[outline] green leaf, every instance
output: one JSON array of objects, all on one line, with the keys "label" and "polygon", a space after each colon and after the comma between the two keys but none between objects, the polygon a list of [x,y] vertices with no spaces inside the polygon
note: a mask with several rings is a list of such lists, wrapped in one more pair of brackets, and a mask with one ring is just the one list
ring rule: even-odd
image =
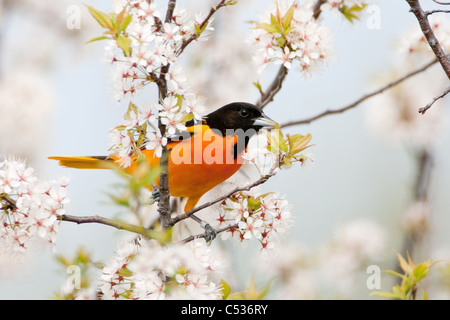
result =
[{"label": "green leaf", "polygon": [[366,4],[358,5],[356,4],[349,8],[348,6],[344,5],[342,5],[340,9],[339,9],[346,19],[350,21],[351,23],[355,22],[352,20],[359,20],[359,17],[355,14],[362,11],[367,5]]},{"label": "green leaf", "polygon": [[375,295],[387,298],[399,299],[402,297],[399,297],[396,293],[388,292],[381,292],[375,291],[370,293],[371,296]]},{"label": "green leaf", "polygon": [[192,113],[188,113],[190,114],[186,114],[183,118],[183,121],[186,122],[192,120],[194,118],[194,114]]},{"label": "green leaf", "polygon": [[117,196],[111,193],[109,194],[108,194],[112,202],[120,206],[122,206],[129,207],[130,203],[129,202],[129,197],[124,195],[121,195]]},{"label": "green leaf", "polygon": [[113,16],[114,27],[117,35],[123,34],[128,26],[132,19],[132,16],[128,14],[128,13],[125,7],[119,14]]},{"label": "green leaf", "polygon": [[220,281],[222,287],[221,292],[222,290],[222,298],[223,300],[227,300],[231,292],[231,289],[229,285],[223,280]]},{"label": "green leaf", "polygon": [[[392,288],[392,292],[384,293],[379,293],[375,292],[372,294],[380,295],[385,297],[406,300],[410,300],[415,298],[415,293],[418,289],[418,286],[421,280],[427,276],[430,269],[435,263],[430,260],[425,261],[416,265],[407,252],[407,257],[406,259],[398,253],[396,253],[399,264],[401,268],[405,273],[403,275],[397,272],[391,270],[383,271],[402,279],[401,283],[393,286]],[[425,292],[423,292],[423,299],[427,299],[427,296]]]},{"label": "green leaf", "polygon": [[349,8],[345,5],[343,5],[340,9],[341,12],[347,20],[352,24],[354,19],[358,19],[358,17],[349,11]]},{"label": "green leaf", "polygon": [[228,300],[260,300],[264,298],[267,294],[270,288],[272,281],[270,281],[260,290],[257,286],[255,281],[253,277],[252,277],[246,291],[240,292],[235,292],[228,295]]},{"label": "green leaf", "polygon": [[56,254],[55,256],[56,260],[64,266],[66,266],[66,267],[73,264],[72,261],[71,261],[63,255],[61,254]]},{"label": "green leaf", "polygon": [[293,18],[295,2],[291,5],[291,6],[286,12],[282,19],[282,25],[285,32],[284,34],[288,33],[285,31],[291,28],[290,27]]},{"label": "green leaf", "polygon": [[261,290],[258,289],[256,285],[256,283],[253,279],[253,281],[251,281],[250,285],[247,291],[248,293],[248,298],[251,300],[260,300],[264,298],[268,293],[273,281],[273,280],[268,281]]},{"label": "green leaf", "polygon": [[255,82],[253,82],[253,85],[257,88],[261,95],[262,95],[264,94],[262,88],[261,83],[260,85],[259,81]]},{"label": "green leaf", "polygon": [[287,158],[285,158],[283,162],[283,164],[289,167],[293,166],[292,165],[292,162]]},{"label": "green leaf", "polygon": [[[273,25],[277,24],[275,25],[281,26],[281,16],[278,3],[277,1],[276,6],[276,15],[273,20],[271,16],[271,22]],[[275,23],[272,22],[275,21]]]},{"label": "green leaf", "polygon": [[[286,42],[285,38],[281,37],[280,37],[276,39],[279,47],[284,47],[284,46]],[[284,29],[282,33],[285,34],[284,31]]]},{"label": "green leaf", "polygon": [[150,170],[149,166],[146,159],[142,154],[137,157],[136,162],[136,168],[131,175],[131,179],[129,179],[129,190],[135,194],[139,193],[140,189],[147,186],[151,185],[151,184],[156,176],[156,174]]},{"label": "green leaf", "polygon": [[416,282],[417,281],[418,282],[427,276],[430,269],[433,264],[431,261],[426,261],[422,263],[419,263],[414,270],[413,274]]},{"label": "green leaf", "polygon": [[358,12],[362,11],[365,7],[366,9],[367,4],[363,3],[360,5],[356,4],[352,6],[349,10],[351,11]]},{"label": "green leaf", "polygon": [[246,300],[246,292],[234,292],[230,294],[229,295],[227,300]]},{"label": "green leaf", "polygon": [[278,146],[280,150],[284,152],[288,152],[288,142],[284,140],[282,140],[280,141]]},{"label": "green leaf", "polygon": [[91,14],[102,27],[111,30],[113,30],[113,22],[111,16],[98,10],[97,10],[91,6],[87,5],[88,9]]},{"label": "green leaf", "polygon": [[402,290],[402,288],[400,286],[396,285],[392,288],[392,293],[399,299],[404,299],[404,300],[408,298],[406,294],[407,291],[408,293],[408,290]]},{"label": "green leaf", "polygon": [[115,130],[122,131],[126,130],[127,127],[124,125],[119,125],[113,128]]},{"label": "green leaf", "polygon": [[269,152],[270,150],[270,152],[275,154],[278,153],[279,149],[278,148],[271,145],[268,145],[267,148]]},{"label": "green leaf", "polygon": [[132,20],[132,16],[131,15],[127,15],[123,20],[121,24],[120,24],[118,28],[118,32],[121,33],[125,32],[126,29]]},{"label": "green leaf", "polygon": [[168,244],[171,242],[173,229],[171,228],[166,229],[161,231],[158,231],[148,230],[148,234],[150,238],[158,240],[162,245]]},{"label": "green leaf", "polygon": [[90,262],[91,260],[89,252],[83,247],[80,247],[77,252],[76,260],[76,264],[86,264]]},{"label": "green leaf", "polygon": [[126,9],[124,7],[121,12],[115,16],[113,22],[114,20],[114,26],[115,24],[116,28],[121,25],[124,19],[127,15]]},{"label": "green leaf", "polygon": [[125,116],[129,116],[128,117],[132,115],[133,114],[138,114],[138,110],[139,111],[137,107],[134,103],[130,102],[128,108],[127,112]]},{"label": "green leaf", "polygon": [[391,270],[386,270],[383,272],[390,274],[401,278],[402,279],[406,280],[408,279],[407,276],[401,274],[395,271]]},{"label": "green leaf", "polygon": [[252,198],[254,197],[249,197],[248,200],[248,207],[251,208],[256,211],[257,210],[259,209],[261,205],[261,201],[258,199]]},{"label": "green leaf", "polygon": [[202,34],[204,30],[208,27],[209,23],[208,21],[207,23],[206,23],[201,27],[197,24],[195,24],[195,35],[198,37]]},{"label": "green leaf", "polygon": [[276,17],[272,14],[270,16],[270,21],[271,25],[275,26],[278,25],[278,22]]},{"label": "green leaf", "polygon": [[429,269],[422,264],[418,264],[414,270],[413,273],[413,275],[415,279],[415,281],[419,281],[425,277],[426,277],[428,270]]},{"label": "green leaf", "polygon": [[276,26],[270,24],[264,23],[258,23],[256,26],[257,29],[262,29],[268,32],[269,33],[281,33],[281,30]]},{"label": "green leaf", "polygon": [[117,45],[122,49],[125,56],[127,57],[131,56],[131,46],[130,48],[131,43],[131,39],[121,35],[118,35],[117,38]]},{"label": "green leaf", "polygon": [[401,268],[406,274],[411,275],[413,274],[413,270],[414,266],[412,266],[398,253],[396,253],[399,264]]},{"label": "green leaf", "polygon": [[307,145],[309,143],[312,138],[311,134],[308,134],[305,136],[298,134],[291,136],[288,133],[286,136],[288,141],[290,154],[294,155],[299,153],[309,147],[311,147]]}]

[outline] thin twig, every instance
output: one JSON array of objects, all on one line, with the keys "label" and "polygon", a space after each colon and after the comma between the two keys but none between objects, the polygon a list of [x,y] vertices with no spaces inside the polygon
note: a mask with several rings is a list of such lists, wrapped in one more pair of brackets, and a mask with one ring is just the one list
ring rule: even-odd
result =
[{"label": "thin twig", "polygon": [[321,7],[325,2],[326,4],[327,0],[318,0],[315,4],[313,8],[313,15],[314,19],[318,19],[321,13]]},{"label": "thin twig", "polygon": [[433,32],[429,22],[426,14],[422,9],[418,0],[405,0],[410,6],[411,10],[410,11],[414,14],[418,21],[425,38],[434,53],[436,57],[439,61],[448,78],[450,79],[450,58],[445,53],[438,41],[438,40]]},{"label": "thin twig", "polygon": [[348,105],[338,109],[333,109],[327,110],[312,117],[296,121],[293,121],[282,124],[279,128],[283,128],[296,125],[308,124],[314,121],[329,115],[342,113],[356,107],[362,103],[370,98],[375,96],[397,85],[411,77],[422,72],[426,70],[439,61],[436,59],[422,67],[401,77],[398,79],[370,93],[364,95],[355,101]]},{"label": "thin twig", "polygon": [[443,93],[438,96],[434,97],[432,101],[425,106],[426,107],[419,108],[418,112],[422,114],[426,114],[424,113],[438,100],[446,96],[450,91],[450,86],[448,87],[447,87]]},{"label": "thin twig", "polygon": [[281,90],[282,86],[282,84],[288,72],[288,69],[283,65],[281,65],[278,72],[270,86],[265,91],[260,98],[256,103],[256,106],[263,108],[274,99],[274,96]]},{"label": "thin twig", "polygon": [[204,204],[196,207],[185,213],[172,218],[170,225],[174,225],[180,221],[188,218],[195,213],[199,211],[209,207],[224,200],[228,198],[234,194],[241,191],[248,191],[253,188],[266,182],[270,178],[276,174],[276,169],[278,166],[277,162],[271,169],[268,174],[267,174],[256,181],[246,186],[242,187],[237,187],[233,190],[225,195]]},{"label": "thin twig", "polygon": [[172,21],[174,9],[175,9],[176,1],[177,0],[170,0],[168,4],[168,8],[166,14],[165,21],[166,23],[170,23]]},{"label": "thin twig", "polygon": [[450,2],[445,2],[434,0],[432,0],[436,3],[442,5],[450,5]]},{"label": "thin twig", "polygon": [[[169,153],[167,146],[163,146],[162,154],[160,158],[160,167],[159,184],[158,188],[160,193],[160,199],[158,203],[158,211],[161,223],[164,228],[168,228],[170,219],[170,197],[169,182],[168,171]],[[165,76],[170,68],[170,64],[166,65],[162,66],[158,82],[157,83],[159,91],[159,100],[162,101],[167,97],[167,82]],[[170,0],[168,4],[165,20],[166,23],[171,23],[176,3],[176,0]],[[161,119],[158,119],[158,126],[162,136],[165,136],[166,127],[162,124]]]},{"label": "thin twig", "polygon": [[[154,231],[140,226],[134,225],[121,221],[117,220],[113,220],[96,215],[94,216],[76,216],[63,214],[56,217],[61,221],[71,222],[79,224],[94,223],[101,224],[113,227],[120,230],[124,230],[139,234],[144,236],[147,238],[153,238]],[[5,201],[7,209],[13,210],[17,209],[16,201],[12,199],[6,194],[2,193],[0,196],[0,200]]]}]

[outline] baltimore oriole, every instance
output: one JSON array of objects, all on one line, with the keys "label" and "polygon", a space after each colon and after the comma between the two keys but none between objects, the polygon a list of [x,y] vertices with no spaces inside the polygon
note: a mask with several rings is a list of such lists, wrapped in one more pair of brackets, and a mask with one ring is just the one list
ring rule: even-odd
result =
[{"label": "baltimore oriole", "polygon": [[[180,138],[170,138],[166,146],[170,152],[168,168],[169,182],[169,191],[171,196],[189,198],[184,208],[185,212],[191,210],[205,193],[230,177],[239,170],[243,163],[243,155],[247,147],[250,138],[262,128],[274,128],[276,123],[265,115],[260,108],[252,104],[241,102],[235,102],[224,106],[213,112],[203,117],[200,123],[191,120],[186,123],[187,133]],[[70,168],[89,169],[111,169],[110,162],[121,163],[121,158],[111,155],[112,156],[62,157],[49,157],[49,159],[58,160],[61,166]],[[145,149],[141,151],[145,156],[151,169],[159,166],[159,158],[155,155],[155,151]],[[124,170],[129,173],[136,169],[136,157],[134,157],[130,165]],[[153,189],[150,184],[147,189]],[[158,181],[154,181],[157,186]]]}]

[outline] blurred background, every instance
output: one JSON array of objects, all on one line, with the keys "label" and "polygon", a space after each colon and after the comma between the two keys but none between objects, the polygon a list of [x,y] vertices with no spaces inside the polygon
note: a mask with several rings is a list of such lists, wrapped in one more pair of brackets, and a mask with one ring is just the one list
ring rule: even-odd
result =
[{"label": "blurred background", "polygon": [[[414,259],[443,259],[427,283],[430,298],[450,298],[449,287],[437,285],[450,255],[450,195],[450,163],[449,98],[439,101],[422,117],[416,110],[426,105],[449,84],[439,65],[433,65],[429,70],[407,81],[392,92],[386,93],[342,114],[330,115],[307,125],[286,128],[283,133],[312,133],[311,164],[282,171],[263,186],[262,190],[279,192],[290,202],[296,225],[288,231],[280,253],[279,264],[263,263],[259,244],[216,243],[231,254],[234,273],[230,278],[237,291],[245,288],[253,275],[262,285],[274,276],[282,276],[272,294],[274,298],[371,298],[366,284],[367,266],[375,264],[383,270],[397,268],[394,250],[402,252],[414,242]],[[0,4],[0,114],[0,156],[16,155],[27,159],[40,178],[52,179],[61,174],[71,177],[67,213],[73,215],[99,215],[110,218],[117,216],[118,211],[108,198],[108,193],[119,180],[113,172],[64,169],[46,158],[51,155],[105,155],[110,145],[108,131],[120,123],[126,108],[113,101],[109,66],[102,61],[105,42],[84,43],[102,33],[83,3],[104,11],[111,11],[111,0],[86,1],[64,0],[2,0]],[[321,22],[329,27],[334,37],[335,56],[323,72],[304,79],[301,74],[291,70],[280,91],[264,112],[280,123],[308,118],[328,109],[340,108],[393,80],[431,61],[432,55],[406,62],[399,49],[412,28],[418,30],[417,22],[405,1],[373,1],[379,24],[374,26],[368,15],[353,24],[329,12],[322,13]],[[265,89],[277,73],[277,65],[258,76],[251,62],[251,49],[246,39],[252,24],[265,9],[269,1],[242,0],[236,5],[222,9],[215,17],[211,41],[192,44],[182,58],[192,87],[207,98],[206,104],[210,111],[232,101],[256,102],[259,94],[251,82],[259,80]],[[0,257],[0,299],[48,299],[60,290],[67,276],[50,251],[31,252],[22,264],[14,264],[5,257]],[[61,223],[55,253],[71,255],[82,245],[99,261],[107,260],[124,236],[123,232],[101,225]],[[217,1],[205,0],[187,1],[179,0],[176,5],[205,12]],[[424,198],[418,197],[417,186],[421,166],[426,165],[430,173]],[[393,277],[382,274],[382,289],[388,290]],[[400,105],[413,111],[392,113]],[[295,280],[286,269],[296,265]],[[157,7],[165,11],[166,0]],[[289,289],[286,279],[297,286]],[[427,9],[438,7],[430,4]]]}]

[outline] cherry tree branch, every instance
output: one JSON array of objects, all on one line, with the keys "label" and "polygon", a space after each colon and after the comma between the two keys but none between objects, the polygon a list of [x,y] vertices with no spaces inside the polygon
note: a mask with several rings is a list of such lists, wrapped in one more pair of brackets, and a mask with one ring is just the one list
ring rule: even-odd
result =
[{"label": "cherry tree branch", "polygon": [[[160,165],[161,171],[159,179],[159,184],[160,200],[158,203],[158,211],[162,225],[165,228],[172,227],[170,213],[170,193],[168,179],[168,171],[169,151],[167,150],[167,146],[163,146],[162,154],[160,160]],[[204,20],[199,26],[200,32],[193,35],[183,42],[177,53],[179,56],[189,44],[200,36],[201,32],[216,11],[222,7],[230,3],[226,0],[221,0],[217,6],[211,8],[210,12]],[[150,75],[151,79],[158,85],[159,91],[159,98],[161,102],[167,95],[167,83],[165,77],[171,65],[167,64],[161,68],[161,70],[159,78],[154,75]],[[165,21],[167,23],[172,21],[173,14],[176,4],[176,0],[169,0],[168,7],[166,14]],[[165,135],[165,126],[159,121],[158,126],[162,135]]]},{"label": "cherry tree branch", "polygon": [[246,186],[242,187],[237,187],[230,192],[225,195],[218,198],[212,201],[208,202],[196,207],[185,213],[172,218],[170,225],[174,225],[180,221],[188,218],[198,211],[202,210],[222,201],[228,198],[234,194],[241,191],[248,191],[255,187],[264,183],[273,176],[277,173],[276,168],[278,167],[278,163],[275,163],[273,167],[270,169],[269,173],[263,176],[256,181]]},{"label": "cherry tree branch", "polygon": [[[147,238],[155,238],[155,233],[153,230],[149,229],[139,226],[127,223],[122,221],[105,218],[97,215],[93,216],[76,216],[64,214],[62,215],[57,215],[57,219],[61,221],[65,221],[80,224],[84,224],[95,223],[113,227],[120,230],[124,230],[138,234],[139,234]],[[0,193],[0,202],[2,210],[17,210],[17,205],[15,200],[11,199],[8,195],[4,193]]]},{"label": "cherry tree branch", "polygon": [[409,73],[401,77],[394,81],[389,83],[378,89],[374,91],[364,95],[355,101],[341,108],[335,109],[329,109],[309,118],[304,119],[295,121],[288,122],[280,125],[280,129],[281,128],[298,125],[307,124],[329,115],[342,113],[354,108],[370,98],[382,93],[387,90],[416,75],[426,70],[439,61],[436,59],[429,63],[424,66]]},{"label": "cherry tree branch", "polygon": [[134,225],[121,221],[108,219],[97,215],[93,216],[77,216],[69,215],[63,214],[65,215],[59,215],[58,218],[59,220],[64,221],[71,222],[79,224],[85,224],[94,223],[101,224],[113,227],[120,230],[124,230],[143,235],[148,238],[152,238],[153,231],[140,226]]},{"label": "cherry tree branch", "polygon": [[326,4],[327,0],[318,0],[315,4],[313,8],[313,13],[314,11],[313,17],[317,20],[321,13],[321,7],[325,2]]},{"label": "cherry tree branch", "polygon": [[[120,230],[124,230],[140,234],[148,238],[153,238],[153,231],[149,229],[117,220],[108,219],[97,215],[93,216],[76,216],[63,214],[58,216],[58,220],[80,224],[95,223],[110,226]],[[244,187],[237,187],[227,194],[207,203],[192,209],[184,214],[175,217],[169,222],[169,226],[173,226],[180,221],[188,218],[195,213],[206,208],[211,206],[228,198],[237,192],[244,191],[248,191],[255,187],[264,183],[270,178],[276,174],[277,162],[271,169],[268,174],[262,177],[256,181]],[[182,242],[188,242],[198,238],[202,238],[206,237],[206,233],[202,234],[194,235],[183,240]],[[230,225],[217,230],[215,232],[220,233],[236,227],[238,225]],[[8,205],[15,206],[15,204],[12,200],[8,201]]]},{"label": "cherry tree branch", "polygon": [[166,23],[170,23],[172,21],[173,15],[174,10],[176,5],[176,0],[170,0],[168,4],[168,8],[166,14],[165,21]]},{"label": "cherry tree branch", "polygon": [[[282,65],[281,65],[273,81],[265,91],[260,90],[261,92],[261,96],[255,105],[263,109],[268,104],[273,101],[276,94],[281,90],[283,82],[288,74],[288,69]],[[318,0],[313,7],[313,13],[314,11],[313,17],[317,20],[321,13],[321,5],[327,1],[325,0]]]},{"label": "cherry tree branch", "polygon": [[263,109],[266,105],[272,101],[273,101],[275,95],[281,90],[282,84],[288,72],[288,69],[283,65],[281,65],[278,72],[273,81],[269,87],[265,92],[262,92],[260,99],[256,102],[256,106],[257,106]]},{"label": "cherry tree branch", "polygon": [[422,114],[426,114],[424,113],[438,100],[446,96],[450,91],[450,86],[446,88],[443,93],[438,96],[434,97],[432,101],[425,106],[426,107],[419,108],[418,112]]},{"label": "cherry tree branch", "polygon": [[410,11],[414,14],[418,21],[421,29],[428,43],[449,79],[450,79],[450,59],[448,55],[444,51],[440,45],[437,38],[433,32],[427,17],[427,15],[422,9],[420,5],[419,0],[405,0],[410,6]]}]

